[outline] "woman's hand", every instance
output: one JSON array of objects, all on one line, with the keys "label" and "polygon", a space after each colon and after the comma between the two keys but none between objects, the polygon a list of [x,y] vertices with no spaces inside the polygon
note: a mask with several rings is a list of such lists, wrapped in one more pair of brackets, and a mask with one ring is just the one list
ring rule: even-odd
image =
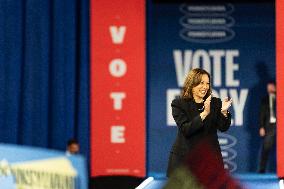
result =
[{"label": "woman's hand", "polygon": [[222,101],[222,105],[221,112],[226,118],[227,116],[228,110],[230,107],[232,103],[232,99],[230,99],[227,97]]},{"label": "woman's hand", "polygon": [[210,108],[211,98],[211,94],[204,102],[204,109],[202,113],[200,113],[200,116],[203,121],[210,112]]},{"label": "woman's hand", "polygon": [[211,95],[205,100],[204,105],[204,112],[207,116],[210,112],[210,107],[211,99]]}]

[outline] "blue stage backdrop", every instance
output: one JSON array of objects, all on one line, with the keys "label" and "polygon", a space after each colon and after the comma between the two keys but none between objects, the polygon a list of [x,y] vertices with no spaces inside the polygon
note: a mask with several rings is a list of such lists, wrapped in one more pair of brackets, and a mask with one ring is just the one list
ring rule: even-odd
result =
[{"label": "blue stage backdrop", "polygon": [[233,98],[233,104],[231,110],[233,117],[232,125],[229,131],[219,135],[219,141],[221,145],[225,165],[232,173],[253,172],[257,170],[258,158],[260,150],[260,139],[258,133],[258,116],[261,97],[265,95],[267,80],[275,77],[275,15],[274,4],[229,4],[207,5],[170,4],[155,3],[148,1],[148,28],[147,32],[148,38],[147,66],[148,92],[148,175],[160,174],[164,176],[167,165],[169,152],[176,135],[177,129],[171,114],[170,103],[175,96],[179,95],[185,76],[191,68],[198,67],[204,68],[211,73],[214,96],[222,98],[228,96]]}]

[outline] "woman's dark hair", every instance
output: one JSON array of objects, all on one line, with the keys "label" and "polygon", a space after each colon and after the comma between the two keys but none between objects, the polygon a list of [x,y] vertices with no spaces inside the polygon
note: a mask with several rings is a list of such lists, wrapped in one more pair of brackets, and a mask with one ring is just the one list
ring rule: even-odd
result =
[{"label": "woman's dark hair", "polygon": [[181,93],[181,97],[185,99],[193,99],[192,89],[201,83],[202,77],[203,75],[207,75],[209,79],[210,84],[209,85],[209,89],[206,94],[204,98],[205,99],[210,95],[212,91],[210,79],[210,76],[208,72],[204,70],[199,68],[195,68],[190,71],[187,76],[184,83],[184,86]]}]

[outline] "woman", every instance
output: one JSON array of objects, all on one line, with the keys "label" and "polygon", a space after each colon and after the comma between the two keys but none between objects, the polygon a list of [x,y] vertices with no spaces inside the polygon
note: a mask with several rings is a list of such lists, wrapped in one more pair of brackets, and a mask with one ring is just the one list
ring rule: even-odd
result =
[{"label": "woman", "polygon": [[231,106],[232,100],[226,99],[222,102],[219,98],[211,97],[210,74],[204,70],[197,68],[190,71],[187,75],[181,95],[181,97],[174,99],[171,104],[173,117],[178,127],[178,133],[175,141],[172,147],[169,159],[167,174],[168,177],[172,172],[183,160],[186,154],[199,142],[204,140],[208,140],[218,160],[222,161],[222,157],[220,147],[218,141],[217,130],[224,132],[230,127],[231,121],[231,115],[227,110]]}]

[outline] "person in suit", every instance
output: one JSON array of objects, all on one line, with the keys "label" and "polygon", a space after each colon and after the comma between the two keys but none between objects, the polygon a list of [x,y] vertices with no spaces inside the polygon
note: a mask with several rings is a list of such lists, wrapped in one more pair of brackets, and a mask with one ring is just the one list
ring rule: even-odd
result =
[{"label": "person in suit", "polygon": [[228,110],[232,103],[232,99],[227,98],[222,101],[218,98],[211,96],[210,76],[208,72],[199,68],[191,70],[186,77],[180,97],[174,99],[171,104],[173,117],[178,127],[177,136],[171,149],[169,159],[167,171],[168,178],[176,168],[181,165],[184,158],[196,144],[203,140],[209,141],[217,160],[223,163],[220,146],[218,141],[217,130],[224,132],[229,129],[231,122],[231,115]]},{"label": "person in suit", "polygon": [[272,80],[267,83],[267,93],[268,93],[262,100],[260,106],[260,118],[259,123],[260,128],[259,130],[259,134],[263,139],[261,152],[258,172],[261,173],[265,173],[268,159],[269,155],[271,151],[274,146],[276,138],[276,87],[275,82],[276,81]]}]

